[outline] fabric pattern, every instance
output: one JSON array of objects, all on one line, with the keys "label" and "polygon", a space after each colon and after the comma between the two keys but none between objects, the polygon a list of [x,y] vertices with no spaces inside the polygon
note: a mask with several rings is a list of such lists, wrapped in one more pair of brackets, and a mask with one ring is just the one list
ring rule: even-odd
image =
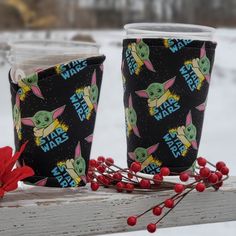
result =
[{"label": "fabric pattern", "polygon": [[99,56],[83,59],[79,59],[54,66],[44,70],[38,70],[34,73],[22,79],[16,84],[12,83],[9,72],[9,78],[12,98],[13,114],[13,119],[15,135],[15,145],[17,150],[28,139],[28,144],[18,163],[20,166],[27,165],[33,168],[35,176],[25,179],[25,182],[40,186],[63,187],[74,187],[86,184],[86,178],[96,115],[102,78],[104,56]]},{"label": "fabric pattern", "polygon": [[124,102],[126,122],[127,144],[127,151],[128,167],[134,161],[139,161],[142,165],[142,172],[149,174],[154,174],[159,172],[162,166],[169,167],[172,172],[181,172],[192,167],[197,156],[200,141],[210,79],[214,58],[216,43],[208,41],[196,41],[188,40],[144,38],[142,39],[125,39],[123,42],[122,67],[122,78],[124,89]]}]

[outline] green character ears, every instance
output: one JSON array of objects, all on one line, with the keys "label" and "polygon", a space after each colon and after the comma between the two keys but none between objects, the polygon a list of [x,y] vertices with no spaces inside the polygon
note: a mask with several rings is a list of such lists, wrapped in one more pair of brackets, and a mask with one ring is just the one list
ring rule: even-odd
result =
[{"label": "green character ears", "polygon": [[126,107],[126,115],[129,123],[132,128],[133,131],[136,136],[140,137],[139,131],[137,125],[136,126],[137,120],[137,115],[133,107],[132,98],[131,94],[130,93],[129,100],[129,105],[127,109]]},{"label": "green character ears", "polygon": [[136,91],[134,92],[139,96],[144,98],[148,98],[152,100],[157,99],[158,99],[174,84],[175,80],[176,77],[173,77],[173,78],[161,84],[162,83],[154,83],[150,84],[146,90],[142,90]]},{"label": "green character ears", "polygon": [[74,162],[73,166],[74,164],[74,169],[78,176],[85,176],[86,164],[86,163],[84,159],[81,154],[81,149],[80,142],[78,142],[78,143],[75,150],[75,155]]},{"label": "green character ears", "polygon": [[15,104],[13,108],[13,120],[15,125],[19,122],[21,118],[20,107],[20,97],[18,93],[16,95],[16,100]]},{"label": "green character ears", "polygon": [[153,145],[146,149],[141,147],[136,148],[134,152],[129,152],[128,154],[130,158],[131,159],[135,161],[141,162],[141,163],[143,162],[152,154],[158,149],[159,143],[158,143],[154,145]]},{"label": "green character ears", "polygon": [[64,112],[65,106],[66,105],[64,105],[52,111],[51,112],[42,110],[43,111],[39,111],[32,117],[22,118],[21,121],[24,125],[32,126],[37,128],[38,129],[45,128],[49,126],[54,121]]},{"label": "green character ears", "polygon": [[191,112],[190,110],[188,114],[187,114],[185,127],[184,132],[185,136],[191,144],[193,148],[197,150],[198,149],[198,145],[196,139],[197,130],[195,126],[192,122],[192,117]]},{"label": "green character ears", "polygon": [[137,39],[136,42],[136,47],[135,45],[136,52],[141,61],[143,62],[148,70],[155,72],[155,70],[150,60],[149,59],[150,52],[149,47],[142,39]]},{"label": "green character ears", "polygon": [[98,88],[96,84],[96,70],[94,70],[92,77],[91,85],[89,93],[90,100],[94,107],[95,111],[97,111],[97,107],[98,95]]},{"label": "green character ears", "polygon": [[28,86],[29,86],[33,93],[38,97],[44,99],[44,98],[40,89],[38,85],[38,74],[36,73],[34,73],[28,76],[21,80]]},{"label": "green character ears", "polygon": [[206,43],[204,43],[200,51],[200,57],[198,61],[198,65],[201,72],[204,76],[208,83],[210,82],[210,61],[206,55],[205,44]]}]

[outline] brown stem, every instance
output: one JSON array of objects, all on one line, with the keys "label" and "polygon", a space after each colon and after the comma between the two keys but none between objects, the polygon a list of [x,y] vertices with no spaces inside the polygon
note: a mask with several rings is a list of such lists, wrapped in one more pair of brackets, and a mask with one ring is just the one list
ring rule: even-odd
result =
[{"label": "brown stem", "polygon": [[[130,179],[126,176],[122,174],[122,177],[125,178],[125,179],[130,181],[134,183],[138,183],[136,182],[135,181]],[[114,169],[111,169],[109,166],[108,169],[112,170]]]},{"label": "brown stem", "polygon": [[185,196],[191,192],[194,188],[193,188],[189,190],[188,191],[177,198],[176,199],[180,198],[176,203],[173,208],[171,208],[154,224],[157,224],[165,217],[180,203],[185,197]]},{"label": "brown stem", "polygon": [[[148,209],[142,213],[137,216],[137,217],[141,217],[142,216],[153,209],[155,207],[162,205],[165,201],[165,200],[160,203]],[[175,195],[171,197],[172,199],[179,195],[180,194],[175,194]]]},{"label": "brown stem", "polygon": [[[143,176],[137,175],[136,173],[132,173],[130,174],[134,174],[132,175],[135,176],[135,177],[147,180],[151,180],[150,179]],[[130,173],[130,172],[131,171],[121,168],[118,166],[114,164],[113,165],[114,167],[127,173]],[[172,186],[175,184],[173,182],[165,181],[164,181],[166,184],[170,184]],[[153,180],[152,180],[154,182],[158,182]],[[162,181],[159,182],[162,183]]]},{"label": "brown stem", "polygon": [[215,168],[216,168],[216,166],[210,162],[208,160],[207,162],[208,164]]}]

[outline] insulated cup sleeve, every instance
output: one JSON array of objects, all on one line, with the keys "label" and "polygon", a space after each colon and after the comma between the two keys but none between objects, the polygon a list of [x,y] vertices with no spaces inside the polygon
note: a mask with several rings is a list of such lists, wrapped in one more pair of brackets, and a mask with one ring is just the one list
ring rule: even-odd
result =
[{"label": "insulated cup sleeve", "polygon": [[16,151],[27,140],[29,141],[25,150],[19,160],[19,165],[23,166],[27,165],[33,168],[35,176],[25,179],[25,182],[40,186],[63,187],[74,187],[86,184],[86,176],[88,168],[90,152],[97,109],[102,79],[104,56],[99,56],[82,59],[78,59],[57,65],[44,70],[38,70],[34,73],[21,79],[17,84],[12,83],[9,72],[9,78],[11,90]]},{"label": "insulated cup sleeve", "polygon": [[142,172],[149,174],[154,174],[159,172],[162,166],[169,167],[172,172],[180,172],[194,166],[200,142],[203,121],[214,58],[216,43],[208,41],[198,41],[186,40],[143,38],[145,39],[124,39],[123,44],[122,67],[122,78],[124,89],[124,102],[126,122],[127,150],[128,167],[134,161],[139,161],[142,165]]}]

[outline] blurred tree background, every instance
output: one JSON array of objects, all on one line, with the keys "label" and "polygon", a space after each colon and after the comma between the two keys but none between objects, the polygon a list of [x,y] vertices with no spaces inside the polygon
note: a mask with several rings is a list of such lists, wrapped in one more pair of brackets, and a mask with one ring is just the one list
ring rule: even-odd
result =
[{"label": "blurred tree background", "polygon": [[39,0],[0,0],[0,30],[31,29],[74,29],[78,28],[83,29],[106,28],[121,28],[125,23],[134,22],[179,22],[210,25],[213,26],[232,27],[236,27],[236,0]]}]

